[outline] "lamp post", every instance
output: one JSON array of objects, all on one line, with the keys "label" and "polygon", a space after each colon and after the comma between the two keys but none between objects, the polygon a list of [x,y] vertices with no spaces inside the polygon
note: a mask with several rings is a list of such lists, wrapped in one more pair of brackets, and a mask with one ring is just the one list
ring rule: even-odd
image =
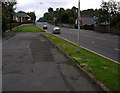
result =
[{"label": "lamp post", "polygon": [[80,14],[80,0],[78,2],[78,52],[80,52],[80,19],[81,21]]},{"label": "lamp post", "polygon": [[109,5],[109,10],[108,11],[109,15],[108,19],[109,17],[108,21],[109,20],[108,24],[109,24],[108,32],[110,32],[110,23],[111,25],[110,18],[111,17],[110,10],[110,0],[109,0],[108,7]]}]

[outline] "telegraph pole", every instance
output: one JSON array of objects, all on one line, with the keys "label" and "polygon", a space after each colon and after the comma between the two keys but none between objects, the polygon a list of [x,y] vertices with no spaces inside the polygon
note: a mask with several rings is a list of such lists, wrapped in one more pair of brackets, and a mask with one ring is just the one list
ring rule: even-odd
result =
[{"label": "telegraph pole", "polygon": [[80,52],[80,19],[81,21],[80,12],[80,0],[78,2],[78,52]]}]

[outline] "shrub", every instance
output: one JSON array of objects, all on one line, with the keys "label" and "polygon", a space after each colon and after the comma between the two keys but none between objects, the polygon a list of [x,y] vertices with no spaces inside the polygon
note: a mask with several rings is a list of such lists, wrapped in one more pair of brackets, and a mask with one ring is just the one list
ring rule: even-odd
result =
[{"label": "shrub", "polygon": [[[11,23],[11,27],[12,26],[11,28],[12,28],[19,26],[19,23]],[[9,30],[10,28],[10,23],[8,24],[7,25],[7,30]]]},{"label": "shrub", "polygon": [[27,21],[20,23],[23,24],[30,24],[34,22],[31,20],[27,20]]}]

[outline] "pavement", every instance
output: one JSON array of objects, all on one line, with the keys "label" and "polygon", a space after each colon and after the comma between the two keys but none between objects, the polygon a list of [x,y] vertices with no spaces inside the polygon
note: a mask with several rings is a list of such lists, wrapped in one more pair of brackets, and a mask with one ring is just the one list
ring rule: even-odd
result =
[{"label": "pavement", "polygon": [[[118,39],[120,37],[116,35],[112,35],[107,33],[99,33],[91,30],[87,30],[81,29],[80,32],[80,44],[81,46],[93,51],[102,55],[116,61],[120,62],[119,59],[118,52],[119,54],[120,50],[118,46],[120,42]],[[61,32],[61,34],[58,34],[56,35],[62,38],[64,38],[76,44],[78,44],[78,29],[69,28],[61,27],[60,26]],[[52,33],[53,29],[55,26],[48,23],[47,22],[48,27],[47,31],[48,33]],[[45,23],[36,23],[37,26],[41,28],[42,28],[44,24],[47,24]]]},{"label": "pavement", "polygon": [[97,92],[102,90],[88,77],[81,71],[77,68],[72,65],[70,59],[69,59],[60,52],[49,40],[40,35],[42,33],[40,32],[19,32],[21,33],[16,33],[14,36],[7,39],[3,39],[2,47],[2,67],[3,65],[2,72],[2,90],[5,91],[87,91],[92,92],[94,91]]}]

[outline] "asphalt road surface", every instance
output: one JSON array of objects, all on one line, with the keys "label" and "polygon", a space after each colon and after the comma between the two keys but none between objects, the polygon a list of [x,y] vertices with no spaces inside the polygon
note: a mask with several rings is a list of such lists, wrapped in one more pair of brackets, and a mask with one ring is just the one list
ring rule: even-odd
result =
[{"label": "asphalt road surface", "polygon": [[[71,64],[70,60],[63,55],[49,40],[39,35],[42,33],[38,32],[23,32],[25,33],[19,32],[21,33],[17,33],[15,36],[3,40],[3,56],[2,63],[3,66],[2,71],[2,90],[5,91],[88,91],[92,93],[94,92],[92,91],[97,91],[95,93],[98,91],[101,91],[97,85],[90,79],[85,75],[78,69]],[[31,92],[34,93],[36,92]]]},{"label": "asphalt road surface", "polygon": [[[119,61],[118,52],[120,52],[120,49],[118,47],[118,43],[120,43],[118,40],[119,37],[116,35],[112,35],[105,33],[100,33],[88,30],[81,30],[80,33],[80,45],[91,50],[103,55],[116,61]],[[78,44],[78,30],[76,29],[68,28],[60,27],[61,31],[61,34],[55,34],[58,35],[60,37],[64,38],[77,44]],[[50,24],[46,24],[48,25],[48,29],[46,30],[48,33],[52,33],[53,29],[55,26]],[[41,28],[43,28],[43,25],[47,23],[36,23],[37,26]]]}]

